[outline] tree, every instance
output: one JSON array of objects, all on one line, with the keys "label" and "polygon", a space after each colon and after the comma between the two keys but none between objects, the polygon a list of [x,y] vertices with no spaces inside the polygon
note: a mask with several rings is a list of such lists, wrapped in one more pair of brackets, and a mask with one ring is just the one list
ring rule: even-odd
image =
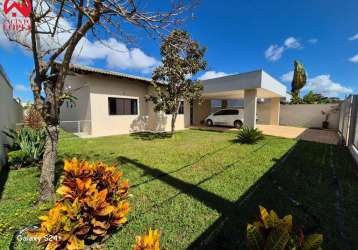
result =
[{"label": "tree", "polygon": [[29,19],[31,26],[28,34],[23,30],[7,30],[6,34],[9,39],[21,45],[32,52],[34,68],[30,76],[30,81],[36,109],[41,113],[46,126],[47,136],[40,179],[40,192],[39,201],[51,200],[55,199],[54,184],[54,178],[59,130],[59,124],[60,108],[65,100],[72,100],[72,95],[64,89],[64,82],[69,70],[72,57],[77,45],[90,34],[92,39],[100,40],[105,33],[113,36],[118,35],[126,39],[128,33],[122,28],[132,25],[143,29],[154,35],[160,35],[171,25],[175,25],[183,21],[185,11],[194,5],[180,1],[176,2],[166,11],[161,12],[148,10],[148,6],[138,3],[138,0],[130,0],[126,1],[118,0],[33,0],[24,2],[25,6],[30,7]]},{"label": "tree", "polygon": [[302,88],[306,85],[307,79],[306,73],[304,67],[304,65],[299,62],[296,59],[294,62],[294,74],[292,82],[292,91],[291,89],[292,100],[291,102],[295,104],[300,103],[301,103],[301,99],[299,93]]},{"label": "tree", "polygon": [[207,63],[204,59],[204,55],[206,51],[206,47],[201,47],[198,42],[194,41],[186,31],[178,30],[174,30],[163,42],[161,46],[162,65],[157,67],[153,72],[152,79],[156,93],[147,97],[147,100],[154,102],[154,109],[156,112],[161,111],[171,114],[171,135],[173,135],[175,128],[175,123],[180,106],[181,101],[184,100],[190,102],[194,100],[200,100],[201,94],[203,87],[200,81],[191,78],[200,71],[206,69]]},{"label": "tree", "polygon": [[340,101],[340,99],[335,97],[326,97],[321,94],[317,93],[312,92],[314,91],[309,91],[303,98],[303,103],[310,104],[320,104],[335,103],[339,103]]}]

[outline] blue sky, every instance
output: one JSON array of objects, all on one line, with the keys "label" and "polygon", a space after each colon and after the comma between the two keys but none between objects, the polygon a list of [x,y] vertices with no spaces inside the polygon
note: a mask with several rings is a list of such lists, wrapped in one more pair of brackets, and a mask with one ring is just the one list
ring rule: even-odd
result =
[{"label": "blue sky", "polygon": [[[206,0],[202,2],[194,11],[195,20],[189,21],[182,27],[191,33],[192,37],[209,48],[206,57],[209,65],[208,72],[198,74],[198,77],[206,78],[254,70],[263,69],[286,85],[290,91],[290,81],[292,77],[293,61],[296,59],[304,63],[309,77],[309,82],[304,91],[313,90],[329,96],[336,96],[343,97],[349,93],[358,93],[358,1],[352,0],[341,1],[325,0],[314,0],[296,1],[278,0],[264,1],[260,0],[242,1],[227,0],[220,3]],[[117,38],[103,37],[104,41],[116,50],[111,51],[88,38],[77,52],[77,61],[84,64],[139,75],[150,77],[150,72],[160,61],[159,51],[160,41],[151,39],[143,32],[134,29],[129,31],[137,36],[137,42],[133,44],[127,44]],[[15,95],[24,100],[31,100],[32,96],[29,89],[28,76],[33,66],[30,56],[14,45],[10,45],[0,34],[0,63],[4,68],[14,86]]]}]

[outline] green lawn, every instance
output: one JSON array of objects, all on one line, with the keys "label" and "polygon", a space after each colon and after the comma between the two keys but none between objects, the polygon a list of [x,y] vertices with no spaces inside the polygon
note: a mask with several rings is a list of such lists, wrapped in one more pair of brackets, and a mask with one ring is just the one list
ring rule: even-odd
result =
[{"label": "green lawn", "polygon": [[[245,226],[247,222],[252,222],[257,216],[259,203],[270,209],[275,209],[282,216],[289,213],[294,214],[294,222],[300,224],[306,232],[322,232],[325,236],[324,249],[338,249],[344,244],[353,244],[358,246],[358,240],[354,237],[358,232],[358,215],[355,210],[358,205],[358,180],[352,160],[347,151],[338,147],[322,144],[303,142],[275,137],[267,137],[256,145],[241,145],[234,143],[236,132],[217,132],[190,130],[177,133],[174,138],[144,134],[118,136],[89,139],[82,139],[63,133],[61,137],[59,154],[61,159],[76,157],[81,159],[100,160],[118,165],[130,182],[131,186],[130,193],[134,195],[130,200],[132,209],[129,218],[129,223],[122,229],[116,232],[106,243],[107,249],[131,249],[136,235],[141,234],[150,227],[159,229],[162,233],[162,243],[169,249],[201,248],[206,249],[244,249]],[[16,232],[27,225],[33,225],[38,222],[37,217],[50,206],[34,207],[39,171],[34,168],[9,172],[9,176],[3,175],[1,183],[5,183],[0,202],[0,249],[7,249],[11,246],[17,249],[30,249],[29,245],[16,241]],[[332,165],[336,172],[340,186],[343,228],[346,230],[345,237],[340,237],[337,228],[336,193],[334,177],[332,173]],[[59,160],[59,175],[62,166]],[[291,148],[292,152],[284,158]]]}]

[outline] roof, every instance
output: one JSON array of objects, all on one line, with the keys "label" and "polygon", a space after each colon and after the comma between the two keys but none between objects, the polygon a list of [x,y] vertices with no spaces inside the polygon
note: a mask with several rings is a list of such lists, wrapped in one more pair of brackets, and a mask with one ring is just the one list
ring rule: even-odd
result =
[{"label": "roof", "polygon": [[101,69],[93,67],[86,66],[77,64],[70,64],[70,71],[80,74],[89,73],[93,73],[102,75],[115,77],[124,78],[135,80],[143,81],[149,83],[153,82],[152,81],[151,79],[143,77],[136,76],[119,72]]},{"label": "roof", "polygon": [[7,75],[4,70],[1,64],[0,65],[0,74],[4,77],[5,81],[12,90],[13,88],[8,77],[7,76]]},{"label": "roof", "polygon": [[204,90],[203,95],[205,96],[215,98],[213,97],[223,96],[235,98],[243,98],[244,90],[257,89],[258,93],[257,94],[259,98],[286,97],[286,86],[271,76],[263,70],[256,70],[248,72],[215,78],[202,81],[204,86]]}]

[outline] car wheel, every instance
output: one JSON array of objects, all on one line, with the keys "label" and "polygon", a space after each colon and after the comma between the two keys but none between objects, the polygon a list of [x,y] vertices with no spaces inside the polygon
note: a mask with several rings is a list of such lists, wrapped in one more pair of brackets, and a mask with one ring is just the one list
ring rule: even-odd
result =
[{"label": "car wheel", "polygon": [[213,126],[213,121],[209,119],[209,120],[206,121],[206,125],[210,127]]},{"label": "car wheel", "polygon": [[238,129],[240,129],[241,128],[243,124],[240,120],[236,120],[235,122],[234,120],[234,127]]}]

